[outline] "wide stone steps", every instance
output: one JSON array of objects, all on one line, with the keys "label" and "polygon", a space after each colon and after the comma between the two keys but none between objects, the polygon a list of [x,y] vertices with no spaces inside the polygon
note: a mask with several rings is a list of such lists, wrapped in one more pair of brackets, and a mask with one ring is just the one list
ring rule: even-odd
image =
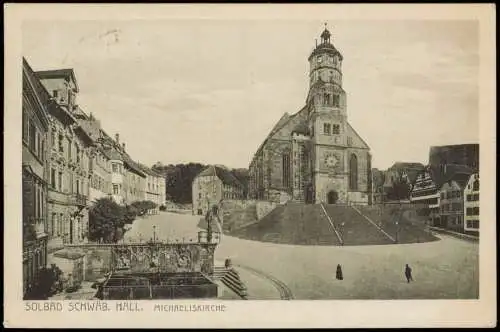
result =
[{"label": "wide stone steps", "polygon": [[222,283],[243,299],[248,299],[248,295],[246,286],[244,284],[241,280],[239,275],[237,271],[231,268],[232,269],[227,269],[226,271],[221,278]]}]

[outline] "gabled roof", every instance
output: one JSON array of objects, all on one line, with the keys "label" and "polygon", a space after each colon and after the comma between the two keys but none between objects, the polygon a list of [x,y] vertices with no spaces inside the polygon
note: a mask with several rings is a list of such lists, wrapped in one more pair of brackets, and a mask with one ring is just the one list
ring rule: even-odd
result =
[{"label": "gabled roof", "polygon": [[442,165],[438,167],[433,167],[429,166],[428,169],[430,171],[431,177],[435,184],[439,188],[445,183],[450,180],[456,180],[459,184],[463,182],[463,178],[466,178],[465,183],[468,179],[474,172],[472,169],[465,165],[453,164],[448,164],[446,165]]},{"label": "gabled roof", "polygon": [[76,80],[76,76],[73,69],[67,68],[69,69],[44,70],[46,71],[37,71],[36,74],[40,79],[45,79],[64,78],[68,78],[72,79],[75,84],[76,90],[76,92],[79,92],[79,89],[78,84]]},{"label": "gabled roof", "polygon": [[145,165],[137,162],[138,167],[145,173],[148,175],[156,177],[163,177],[165,176],[157,172]]},{"label": "gabled roof", "polygon": [[229,186],[242,188],[243,187],[240,181],[228,170],[227,169],[211,165],[210,165],[197,175],[197,177],[208,176],[217,176],[225,185],[229,185]]}]

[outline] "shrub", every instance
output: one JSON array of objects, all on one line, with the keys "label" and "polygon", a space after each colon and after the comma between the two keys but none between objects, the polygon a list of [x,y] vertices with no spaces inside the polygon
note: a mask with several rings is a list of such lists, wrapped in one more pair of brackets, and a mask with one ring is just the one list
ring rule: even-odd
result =
[{"label": "shrub", "polygon": [[38,278],[32,288],[28,290],[24,300],[44,300],[53,295],[63,290],[62,271],[53,263],[50,268],[45,267],[40,269]]},{"label": "shrub", "polygon": [[166,206],[164,205],[160,205],[159,210],[162,211],[166,211]]}]

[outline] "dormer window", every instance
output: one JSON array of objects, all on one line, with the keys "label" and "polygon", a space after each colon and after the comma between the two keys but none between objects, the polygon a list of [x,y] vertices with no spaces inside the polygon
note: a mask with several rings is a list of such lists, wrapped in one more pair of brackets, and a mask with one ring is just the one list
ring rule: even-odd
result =
[{"label": "dormer window", "polygon": [[321,63],[323,59],[322,60],[322,56],[318,56],[317,60],[319,64],[320,63]]}]

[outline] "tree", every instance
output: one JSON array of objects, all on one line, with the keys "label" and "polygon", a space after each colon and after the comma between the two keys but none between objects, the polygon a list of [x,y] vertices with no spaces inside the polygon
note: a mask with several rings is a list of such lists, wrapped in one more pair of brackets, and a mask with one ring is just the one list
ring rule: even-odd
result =
[{"label": "tree", "polygon": [[62,291],[63,286],[62,279],[63,272],[54,264],[52,264],[50,268],[44,267],[39,270],[39,274],[34,286],[30,289],[28,291],[24,299],[27,300],[45,300],[52,295],[58,292]]},{"label": "tree", "polygon": [[116,242],[116,237],[117,229],[122,229],[125,223],[126,217],[126,209],[120,206],[111,198],[106,197],[97,200],[89,211],[89,240],[104,243]]},{"label": "tree", "polygon": [[409,199],[411,187],[406,178],[401,174],[399,174],[398,178],[392,183],[392,187],[389,188],[388,193],[387,195],[389,199],[394,200],[404,200]]}]

